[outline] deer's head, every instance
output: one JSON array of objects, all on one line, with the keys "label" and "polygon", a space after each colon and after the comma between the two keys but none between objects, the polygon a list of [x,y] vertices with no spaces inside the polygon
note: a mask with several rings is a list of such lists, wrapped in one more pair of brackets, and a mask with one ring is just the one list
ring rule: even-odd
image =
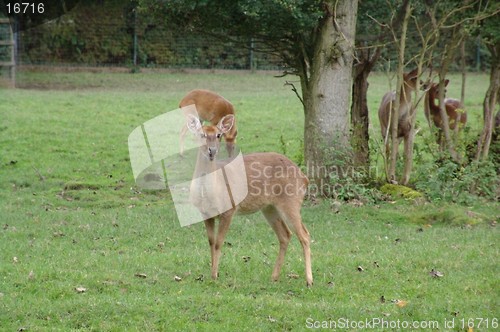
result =
[{"label": "deer's head", "polygon": [[234,115],[227,115],[222,118],[216,126],[202,125],[198,117],[188,113],[187,118],[187,126],[190,131],[198,137],[201,141],[200,149],[204,156],[208,158],[211,162],[214,160],[217,154],[222,136],[230,130],[234,123]]},{"label": "deer's head", "polygon": [[418,79],[418,68],[415,69],[407,73],[405,73],[403,74],[404,84],[408,86],[410,89],[415,90],[417,85]]},{"label": "deer's head", "polygon": [[[434,99],[438,98],[439,92],[439,83],[432,83],[429,89],[429,95],[430,95],[432,99]],[[446,79],[444,81],[444,94],[445,96],[447,92],[446,88],[450,80]]]}]

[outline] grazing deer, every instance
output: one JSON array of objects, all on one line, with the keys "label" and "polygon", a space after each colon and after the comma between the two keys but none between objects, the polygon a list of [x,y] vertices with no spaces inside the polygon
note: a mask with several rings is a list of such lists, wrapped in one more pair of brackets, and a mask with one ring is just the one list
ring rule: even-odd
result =
[{"label": "grazing deer", "polygon": [[[234,115],[227,115],[220,120],[217,125],[202,125],[199,119],[191,114],[187,114],[187,128],[201,140],[196,163],[193,179],[190,190],[190,201],[203,215],[211,252],[211,275],[213,279],[217,279],[219,261],[224,238],[228,230],[234,214],[249,214],[261,210],[271,227],[277,235],[280,245],[279,252],[272,274],[272,280],[277,281],[279,277],[287,248],[292,235],[291,229],[297,236],[303,248],[307,286],[311,286],[313,281],[310,252],[310,235],[302,221],[300,212],[308,182],[307,178],[294,163],[284,156],[276,153],[254,153],[242,156],[247,179],[239,178],[248,187],[248,193],[240,203],[234,202],[230,208],[225,210],[213,208],[219,206],[219,201],[227,194],[227,186],[231,179],[225,178],[221,171],[217,171],[219,163],[216,158],[220,143],[220,137],[229,132],[234,125]],[[215,232],[215,215],[220,219],[217,236]],[[239,185],[232,183],[232,189]]]},{"label": "grazing deer", "polygon": [[[207,90],[197,89],[188,93],[180,102],[180,108],[195,104],[195,106],[201,121],[206,121],[216,126],[223,117],[230,114],[234,115],[234,107],[228,100],[214,92]],[[233,125],[229,131],[224,134],[226,143],[226,147],[229,157],[231,157],[234,151],[234,145],[236,140],[237,132],[236,122]],[[180,136],[180,154],[183,155],[184,147],[184,137],[188,129],[186,125],[181,129]]]},{"label": "grazing deer", "polygon": [[[425,96],[424,112],[427,120],[430,125],[430,118],[438,129],[438,134],[437,141],[440,146],[442,142],[443,128],[444,124],[441,115],[438,96],[439,92],[439,84],[435,83],[431,83]],[[449,129],[457,131],[467,123],[467,114],[464,110],[460,110],[460,101],[452,98],[444,98],[444,104],[448,120]],[[449,81],[447,78],[444,82],[444,88],[448,85]]]},{"label": "grazing deer", "polygon": [[[400,96],[398,127],[398,145],[402,137],[406,142],[411,126],[410,112],[412,108],[412,93],[416,88],[418,76],[418,69],[415,69],[410,72],[403,75],[403,85],[401,89]],[[390,136],[390,121],[391,123],[390,115],[394,110],[394,105],[396,98],[396,91],[392,91],[386,93],[383,97],[378,112],[383,140],[387,143]]]}]

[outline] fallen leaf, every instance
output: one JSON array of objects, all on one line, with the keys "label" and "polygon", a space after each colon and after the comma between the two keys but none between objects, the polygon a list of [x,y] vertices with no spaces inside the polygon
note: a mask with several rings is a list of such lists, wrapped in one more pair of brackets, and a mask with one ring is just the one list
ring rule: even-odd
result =
[{"label": "fallen leaf", "polygon": [[204,275],[202,274],[195,279],[197,281],[204,281]]},{"label": "fallen leaf", "polygon": [[147,275],[144,273],[137,273],[133,276],[140,278],[144,278],[143,279],[147,278]]},{"label": "fallen leaf", "polygon": [[396,300],[391,301],[396,304],[399,308],[401,308],[405,307],[408,303],[408,301],[396,299]]},{"label": "fallen leaf", "polygon": [[13,259],[13,263],[18,263],[19,261],[17,257],[13,257],[12,261]]},{"label": "fallen leaf", "polygon": [[327,283],[328,287],[334,287],[335,285],[336,284],[332,281],[330,281]]},{"label": "fallen leaf", "polygon": [[245,263],[249,262],[251,258],[252,257],[247,256],[243,256],[242,258]]},{"label": "fallen leaf", "polygon": [[385,297],[382,295],[380,298],[380,302],[383,303],[387,302],[386,301]]},{"label": "fallen leaf", "polygon": [[357,269],[359,272],[363,272],[364,270],[365,269],[361,266],[358,266]]},{"label": "fallen leaf", "polygon": [[268,320],[272,323],[274,323],[278,321],[274,318],[270,316],[268,316]]},{"label": "fallen leaf", "polygon": [[299,279],[300,276],[298,274],[290,273],[287,275],[288,278],[293,279]]},{"label": "fallen leaf", "polygon": [[434,269],[432,269],[429,273],[430,276],[435,278],[439,278],[444,276],[445,275],[441,272]]},{"label": "fallen leaf", "polygon": [[76,287],[75,290],[77,293],[84,293],[88,290],[84,287]]},{"label": "fallen leaf", "polygon": [[32,270],[29,272],[28,279],[33,280],[35,276],[33,270]]},{"label": "fallen leaf", "polygon": [[178,282],[182,281],[182,278],[176,275],[175,277],[174,275],[174,281]]}]

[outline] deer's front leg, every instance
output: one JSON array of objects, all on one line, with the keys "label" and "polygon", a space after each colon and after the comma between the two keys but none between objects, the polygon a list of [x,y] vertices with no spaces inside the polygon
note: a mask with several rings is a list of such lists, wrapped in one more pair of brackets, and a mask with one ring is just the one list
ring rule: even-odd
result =
[{"label": "deer's front leg", "polygon": [[216,266],[218,259],[216,261],[215,238],[215,222],[214,218],[210,218],[204,221],[207,234],[208,240],[210,248],[211,258],[211,270],[212,278],[215,279],[217,278],[217,266]]}]

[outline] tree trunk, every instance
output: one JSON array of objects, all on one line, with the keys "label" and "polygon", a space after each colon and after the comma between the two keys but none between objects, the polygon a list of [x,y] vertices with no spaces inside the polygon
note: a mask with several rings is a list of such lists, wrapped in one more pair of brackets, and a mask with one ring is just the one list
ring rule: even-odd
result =
[{"label": "tree trunk", "polygon": [[494,124],[495,107],[499,101],[500,79],[500,42],[489,47],[492,59],[492,62],[490,76],[490,84],[485,96],[483,104],[484,126],[478,142],[478,149],[476,155],[476,160],[486,160],[488,156]]},{"label": "tree trunk", "polygon": [[353,73],[354,80],[352,94],[351,121],[352,131],[351,146],[352,144],[354,155],[354,166],[361,169],[367,169],[370,163],[369,146],[369,111],[367,101],[368,81],[368,77],[372,70],[381,53],[381,47],[377,47],[372,55],[369,49],[359,50],[357,53],[357,60],[359,61],[354,67]]},{"label": "tree trunk", "polygon": [[[398,46],[398,59],[397,76],[396,95],[392,111],[390,122],[391,122],[391,152],[389,160],[388,159],[389,164],[387,178],[389,182],[397,183],[396,176],[396,164],[399,147],[398,131],[399,119],[399,112],[401,96],[404,81],[403,74],[405,66],[405,58],[406,36],[408,24],[411,13],[411,9],[410,2],[408,2],[404,11],[404,17],[401,28],[402,29]],[[406,137],[405,139],[405,146],[406,144]]]},{"label": "tree trunk", "polygon": [[330,179],[333,175],[347,176],[350,169],[351,159],[349,155],[349,111],[352,82],[352,67],[353,59],[356,15],[357,11],[357,1],[343,0],[324,1],[326,15],[319,29],[314,49],[314,55],[308,68],[306,64],[300,73],[305,114],[304,153],[308,176],[316,190],[321,194],[328,195],[332,194]]}]

